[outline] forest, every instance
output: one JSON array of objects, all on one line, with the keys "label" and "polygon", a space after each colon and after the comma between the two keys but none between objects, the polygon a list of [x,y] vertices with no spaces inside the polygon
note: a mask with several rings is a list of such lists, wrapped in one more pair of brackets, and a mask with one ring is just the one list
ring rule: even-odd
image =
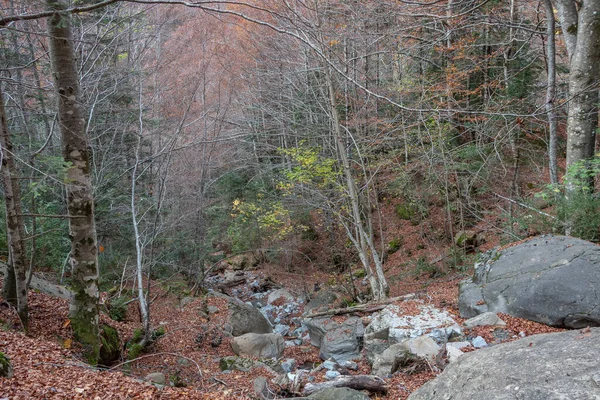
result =
[{"label": "forest", "polygon": [[[541,234],[567,235],[597,243],[600,239],[600,199],[595,191],[600,159],[596,151],[600,79],[600,0],[239,0],[0,0],[0,141],[1,177],[0,270],[6,310],[0,321],[26,333],[35,325],[30,289],[37,276],[69,290],[67,326],[85,362],[97,366],[106,346],[105,319],[126,309],[135,316],[139,351],[152,347],[161,331],[153,311],[165,291],[177,298],[200,297],[216,288],[214,278],[226,265],[257,270],[293,281],[305,294],[334,283],[344,288],[347,306],[384,302],[408,292],[397,285],[422,279],[461,279],[469,275],[479,252]],[[224,283],[220,290],[234,296]]]}]

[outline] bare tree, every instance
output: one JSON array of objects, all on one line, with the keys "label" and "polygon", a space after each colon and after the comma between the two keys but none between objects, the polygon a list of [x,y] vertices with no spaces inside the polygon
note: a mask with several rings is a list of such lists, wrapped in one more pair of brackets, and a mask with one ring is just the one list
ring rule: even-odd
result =
[{"label": "bare tree", "polygon": [[16,307],[25,332],[28,328],[27,274],[28,261],[24,241],[24,227],[22,217],[21,194],[13,152],[14,151],[7,122],[2,91],[0,86],[0,152],[2,181],[5,197],[6,219],[9,250],[9,263],[5,277],[2,295],[5,300]]}]

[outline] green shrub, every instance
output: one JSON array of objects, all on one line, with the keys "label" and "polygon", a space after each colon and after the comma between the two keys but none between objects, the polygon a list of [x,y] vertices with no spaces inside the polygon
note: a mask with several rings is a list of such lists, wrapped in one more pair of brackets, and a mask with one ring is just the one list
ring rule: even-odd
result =
[{"label": "green shrub", "polygon": [[119,298],[114,298],[109,301],[108,308],[108,313],[111,319],[117,321],[122,321],[126,318],[127,304],[127,298],[123,297],[117,297]]},{"label": "green shrub", "polygon": [[401,248],[404,243],[404,238],[402,237],[398,237],[400,238],[395,238],[391,240],[388,244],[388,246],[387,250],[388,254],[392,254],[396,252]]}]

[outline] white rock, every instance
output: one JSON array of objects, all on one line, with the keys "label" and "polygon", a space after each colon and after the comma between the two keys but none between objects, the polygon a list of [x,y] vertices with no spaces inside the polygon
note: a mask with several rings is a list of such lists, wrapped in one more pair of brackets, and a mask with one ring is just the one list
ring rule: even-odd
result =
[{"label": "white rock", "polygon": [[498,317],[498,315],[492,312],[486,312],[479,315],[469,319],[464,322],[465,327],[472,328],[478,326],[506,326],[506,323],[502,319]]},{"label": "white rock", "polygon": [[458,358],[464,354],[461,350],[455,347],[451,346],[447,346],[446,351],[448,360],[450,363],[455,362]]}]

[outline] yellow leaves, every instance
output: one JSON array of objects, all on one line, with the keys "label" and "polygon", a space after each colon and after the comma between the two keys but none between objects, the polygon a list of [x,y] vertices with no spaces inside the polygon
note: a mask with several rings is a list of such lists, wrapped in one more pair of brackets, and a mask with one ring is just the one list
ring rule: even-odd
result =
[{"label": "yellow leaves", "polygon": [[72,320],[68,319],[63,323],[62,327],[63,329],[67,328],[70,325],[71,321]]},{"label": "yellow leaves", "polygon": [[63,347],[66,349],[70,349],[72,345],[72,339],[65,339],[63,343]]}]

